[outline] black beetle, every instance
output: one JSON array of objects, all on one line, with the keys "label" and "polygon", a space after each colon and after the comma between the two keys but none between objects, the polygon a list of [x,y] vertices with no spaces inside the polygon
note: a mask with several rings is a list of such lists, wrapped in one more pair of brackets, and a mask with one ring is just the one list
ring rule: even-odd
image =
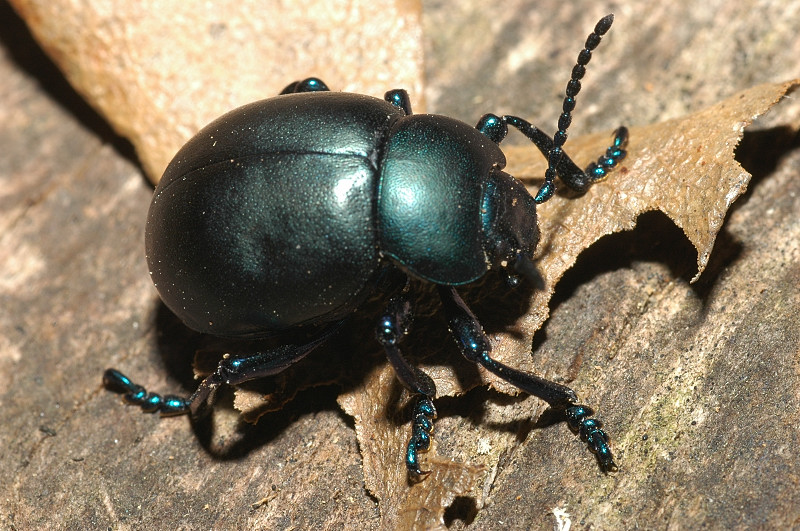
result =
[{"label": "black beetle", "polygon": [[[386,310],[378,320],[377,335],[401,383],[417,398],[406,463],[412,477],[422,475],[417,453],[428,449],[435,415],[435,384],[429,376],[408,364],[397,349],[411,318],[408,276],[436,285],[452,334],[465,357],[561,411],[597,455],[603,470],[616,469],[606,436],[588,407],[578,405],[575,393],[567,387],[505,366],[490,357],[491,345],[480,324],[454,288],[482,277],[489,269],[502,268],[513,286],[521,276],[534,283],[542,282],[532,260],[539,238],[535,205],[552,197],[556,175],[572,189],[583,193],[624,158],[628,131],[621,126],[605,155],[582,172],[562,150],[587,62],[614,19],[610,14],[599,21],[579,55],[568,84],[557,132],[552,140],[521,117],[486,115],[474,127],[441,115],[412,115],[407,92],[393,89],[382,100],[363,95],[330,92],[323,82],[313,77],[287,86],[282,95],[238,108],[205,127],[176,154],[156,189],[147,220],[146,249],[152,278],[165,304],[193,330],[224,337],[257,338],[306,326],[314,331],[311,341],[223,359],[190,399],[149,393],[113,368],[106,371],[104,381],[144,409],[168,415],[204,411],[221,384],[233,385],[280,372],[327,339],[380,286],[392,285]],[[525,134],[549,160],[544,183],[534,199],[519,181],[502,171],[506,158],[499,147],[509,124]]]}]

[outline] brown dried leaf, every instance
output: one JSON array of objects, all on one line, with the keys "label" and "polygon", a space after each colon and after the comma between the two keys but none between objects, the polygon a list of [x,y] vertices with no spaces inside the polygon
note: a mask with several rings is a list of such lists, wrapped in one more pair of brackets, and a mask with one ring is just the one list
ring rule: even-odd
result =
[{"label": "brown dried leaf", "polygon": [[403,86],[422,94],[421,5],[406,1],[380,2],[336,0],[297,3],[221,0],[214,2],[161,2],[157,0],[109,4],[105,0],[69,1],[11,0],[12,5],[75,88],[110,122],[118,133],[130,139],[150,179],[156,183],[174,154],[198,129],[230,109],[274,95],[292,81],[313,75],[321,77],[334,89],[381,95],[388,87]]},{"label": "brown dried leaf", "polygon": [[[504,332],[495,335],[494,355],[514,366],[533,371],[530,350],[533,335],[548,316],[548,304],[556,283],[584,249],[605,235],[633,228],[640,213],[659,209],[681,227],[698,250],[698,277],[705,267],[715,239],[731,203],[746,190],[750,176],[733,157],[745,127],[799,84],[800,80],[782,83],[759,85],[735,95],[711,107],[679,119],[631,130],[627,160],[614,174],[578,199],[559,194],[541,208],[540,226],[542,230],[539,265],[547,284],[545,290],[533,294],[528,312]],[[455,497],[471,492],[482,506],[483,498],[475,489],[491,469],[437,458],[435,442],[424,463],[435,472],[424,480],[425,502],[420,504],[419,486],[408,487],[402,457],[410,431],[409,422],[398,423],[396,416],[387,412],[385,405],[397,385],[390,367],[384,365],[359,387],[340,396],[339,405],[354,418],[363,459],[366,487],[379,499],[383,521],[394,527],[443,525],[442,516]],[[546,163],[535,150],[525,146],[506,148],[511,173],[525,180],[537,179],[530,189],[534,193]],[[435,379],[440,396],[461,394],[477,382],[462,385],[450,366],[433,364],[441,360],[433,360],[423,368]],[[588,161],[605,151],[610,135],[593,135],[569,141],[566,149],[576,161]],[[518,390],[492,376],[486,376],[491,385],[511,394]],[[505,449],[498,438],[492,451],[494,464]]]},{"label": "brown dried leaf", "polygon": [[363,459],[365,486],[380,501],[382,528],[407,529],[444,529],[444,512],[457,496],[472,494],[479,478],[485,474],[485,468],[433,457],[436,450],[431,450],[427,465],[431,472],[422,483],[410,484],[403,458],[409,434],[409,424],[397,420],[400,414],[390,409],[396,401],[388,400],[387,391],[397,387],[396,377],[388,364],[373,371],[361,387],[338,397],[340,406],[355,419],[356,432]]}]

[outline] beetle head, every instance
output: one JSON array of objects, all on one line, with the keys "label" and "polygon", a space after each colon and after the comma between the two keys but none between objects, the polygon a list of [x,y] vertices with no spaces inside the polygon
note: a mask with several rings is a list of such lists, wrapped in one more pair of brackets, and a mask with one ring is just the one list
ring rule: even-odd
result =
[{"label": "beetle head", "polygon": [[517,275],[524,277],[532,286],[541,287],[542,279],[532,261],[534,252],[539,240],[539,233],[536,210],[536,202],[521,182],[505,172],[494,170],[490,174],[485,187],[481,211],[485,238],[484,248],[492,268],[502,267],[508,272],[511,283],[516,283],[515,279]]}]

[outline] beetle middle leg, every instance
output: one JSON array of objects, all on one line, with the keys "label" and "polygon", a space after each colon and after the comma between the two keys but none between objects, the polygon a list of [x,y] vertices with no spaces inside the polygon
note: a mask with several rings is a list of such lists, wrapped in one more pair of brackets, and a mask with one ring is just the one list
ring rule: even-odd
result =
[{"label": "beetle middle leg", "polygon": [[411,318],[411,304],[406,291],[390,298],[389,303],[378,321],[376,336],[383,347],[399,381],[412,395],[416,395],[413,416],[412,435],[407,447],[406,456],[406,465],[410,474],[417,478],[428,473],[420,468],[417,452],[429,450],[433,427],[433,421],[436,417],[436,410],[433,403],[436,393],[435,383],[428,375],[418,368],[411,366],[401,354],[398,344],[408,331]]},{"label": "beetle middle leg", "polygon": [[577,431],[597,457],[604,472],[617,468],[608,444],[608,437],[601,428],[601,423],[595,419],[589,418],[592,414],[592,410],[586,406],[576,404],[578,400],[573,390],[565,386],[510,367],[491,358],[491,345],[477,319],[454,288],[451,286],[437,285],[452,335],[455,339],[462,354],[471,361],[479,364],[489,371],[526,392],[548,402],[554,409],[563,411],[572,430]]}]

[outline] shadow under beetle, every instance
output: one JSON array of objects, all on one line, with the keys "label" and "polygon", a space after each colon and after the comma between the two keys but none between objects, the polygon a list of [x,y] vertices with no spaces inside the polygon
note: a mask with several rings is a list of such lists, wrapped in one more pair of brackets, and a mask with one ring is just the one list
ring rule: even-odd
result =
[{"label": "shadow under beetle", "polygon": [[[398,347],[412,320],[408,276],[435,284],[454,339],[465,357],[563,413],[573,431],[579,432],[606,471],[616,469],[605,432],[570,388],[506,366],[491,357],[491,345],[477,319],[458,294],[455,287],[475,281],[490,269],[502,268],[513,287],[521,276],[535,285],[542,282],[532,260],[539,238],[536,207],[554,195],[556,174],[570,188],[581,193],[602,178],[626,156],[627,129],[620,127],[605,155],[582,171],[561,149],[590,56],[614,20],[610,14],[599,21],[580,52],[568,84],[556,134],[552,139],[520,117],[486,114],[476,127],[439,115],[412,115],[408,94],[402,89],[387,91],[384,100],[358,94],[330,92],[322,80],[311,78],[288,85],[281,95],[236,109],[206,126],[178,152],[155,190],[147,221],[146,240],[147,259],[153,281],[164,303],[193,330],[226,338],[258,338],[301,327],[318,328],[310,342],[224,358],[190,398],[150,393],[113,368],[105,371],[105,385],[125,394],[126,401],[165,415],[205,413],[220,385],[233,385],[280,372],[322,343],[388,278],[401,279],[387,294],[388,303],[375,332],[400,382],[415,398],[412,433],[404,461],[412,478],[423,476],[417,453],[428,450],[436,412],[433,401],[437,392],[432,378],[406,361]],[[519,130],[549,159],[544,183],[533,198],[518,180],[502,171],[506,160],[499,146],[510,125]]]}]

